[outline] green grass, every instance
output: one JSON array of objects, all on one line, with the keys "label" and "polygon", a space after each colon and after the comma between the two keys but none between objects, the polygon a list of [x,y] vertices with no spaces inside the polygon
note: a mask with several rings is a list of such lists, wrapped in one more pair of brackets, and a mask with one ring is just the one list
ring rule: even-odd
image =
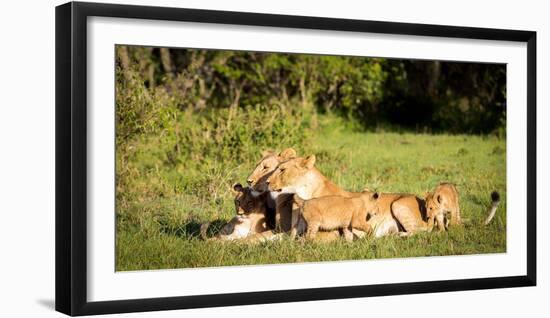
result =
[{"label": "green grass", "polygon": [[[350,128],[334,117],[319,116],[317,126],[305,145],[278,144],[278,150],[292,145],[298,149],[300,155],[317,154],[316,165],[326,176],[347,190],[359,191],[365,187],[384,192],[408,192],[423,195],[442,181],[454,182],[459,190],[462,216],[470,221],[466,226],[453,228],[445,233],[422,233],[408,238],[388,237],[379,239],[367,238],[348,243],[343,240],[325,243],[284,240],[257,244],[230,242],[202,241],[198,236],[200,223],[213,220],[218,227],[233,217],[234,211],[230,185],[234,182],[244,182],[247,175],[253,169],[262,149],[257,149],[256,159],[230,163],[206,156],[183,160],[171,158],[171,144],[162,141],[163,135],[135,138],[117,158],[117,214],[116,269],[120,271],[154,269],[347,260],[380,258],[497,253],[506,251],[506,140],[492,136],[416,134],[412,133],[362,132]],[[489,195],[494,189],[501,193],[501,204],[493,222],[487,227],[480,226],[490,202]]]}]

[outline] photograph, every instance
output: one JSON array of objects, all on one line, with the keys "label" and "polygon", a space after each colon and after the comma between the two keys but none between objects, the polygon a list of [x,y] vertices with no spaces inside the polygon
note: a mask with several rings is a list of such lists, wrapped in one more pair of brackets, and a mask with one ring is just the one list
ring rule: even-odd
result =
[{"label": "photograph", "polygon": [[507,253],[507,121],[507,64],[499,63],[412,59],[370,56],[354,56],[194,48],[157,47],[119,44],[114,47],[115,103],[115,268],[116,272],[166,269],[346,261],[417,257],[469,257],[473,254]]},{"label": "photograph", "polygon": [[441,5],[441,1],[295,1],[171,1],[30,0],[5,2],[3,20],[2,80],[1,135],[2,231],[1,317],[112,317],[281,318],[286,315],[309,318],[329,318],[354,313],[377,317],[438,318],[541,316],[549,312],[550,274],[542,262],[550,260],[549,214],[543,210],[550,174],[550,146],[545,137],[550,135],[550,89],[541,89],[550,85],[550,20],[543,3],[463,1]]}]

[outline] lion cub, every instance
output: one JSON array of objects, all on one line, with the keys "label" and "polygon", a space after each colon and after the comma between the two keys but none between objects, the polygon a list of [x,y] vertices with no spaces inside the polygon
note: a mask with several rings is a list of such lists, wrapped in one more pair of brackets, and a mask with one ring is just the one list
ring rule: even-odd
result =
[{"label": "lion cub", "polygon": [[459,225],[462,223],[460,213],[458,192],[455,186],[450,183],[442,183],[437,186],[433,192],[428,192],[425,199],[426,205],[426,210],[428,222],[428,231],[432,230],[435,223],[440,231],[444,231],[449,228],[449,225]]},{"label": "lion cub", "polygon": [[319,229],[331,231],[330,230],[342,229],[346,241],[353,241],[353,235],[352,229],[358,229],[368,233],[372,231],[371,227],[367,222],[367,217],[376,214],[376,201],[379,194],[368,191],[364,191],[350,197],[346,197],[335,195],[327,196],[305,200],[294,194],[294,201],[298,206],[301,217],[307,224],[306,238],[314,240]]},{"label": "lion cub", "polygon": [[[267,192],[258,195],[249,187],[244,187],[238,183],[233,186],[233,190],[235,194],[235,204],[236,216],[231,219],[220,231],[213,239],[226,240],[232,240],[245,238],[260,233],[267,232],[266,217],[267,210],[266,201]],[[207,229],[211,223],[206,223],[201,226],[201,237],[206,240],[207,238]]]}]

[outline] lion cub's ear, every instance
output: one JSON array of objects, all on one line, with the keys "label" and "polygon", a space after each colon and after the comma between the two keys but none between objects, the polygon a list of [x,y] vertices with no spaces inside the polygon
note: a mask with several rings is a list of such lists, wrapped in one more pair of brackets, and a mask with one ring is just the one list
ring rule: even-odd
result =
[{"label": "lion cub's ear", "polygon": [[302,164],[303,166],[309,169],[313,168],[316,160],[315,154],[314,156],[313,154],[308,156],[303,160]]},{"label": "lion cub's ear", "polygon": [[424,197],[425,195],[426,200],[430,195],[431,193],[428,191],[426,191]]},{"label": "lion cub's ear", "polygon": [[296,157],[297,153],[296,152],[293,148],[288,148],[284,150],[279,154],[279,157],[284,160],[290,159]]},{"label": "lion cub's ear", "polygon": [[232,189],[235,194],[244,192],[244,187],[239,183],[235,183],[232,187]]},{"label": "lion cub's ear", "polygon": [[441,203],[442,200],[441,195],[438,194],[436,198],[438,203]]}]

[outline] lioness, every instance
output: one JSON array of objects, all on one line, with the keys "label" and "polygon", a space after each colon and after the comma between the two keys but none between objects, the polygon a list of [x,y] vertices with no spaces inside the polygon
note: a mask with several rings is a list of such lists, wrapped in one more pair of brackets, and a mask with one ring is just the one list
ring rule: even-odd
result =
[{"label": "lioness", "polygon": [[[290,159],[280,164],[267,180],[269,190],[282,193],[295,193],[301,198],[307,200],[326,196],[335,195],[346,197],[352,197],[359,193],[345,191],[329,180],[314,166],[316,159],[315,155],[311,155],[307,157],[298,157]],[[416,197],[414,195],[400,194],[379,194],[378,203],[381,207],[378,211],[378,214],[369,219],[368,222],[374,230],[375,237],[378,237],[398,232],[400,224],[404,224],[409,230],[414,231],[419,228],[422,221],[422,216],[419,209],[414,209],[414,205],[410,205],[411,199]],[[292,222],[291,237],[304,232],[305,228],[299,221],[299,209],[293,209],[292,216]],[[398,213],[392,214],[392,204],[399,199],[404,199],[394,205]],[[358,236],[363,236],[365,232],[354,230],[354,234]]]},{"label": "lioness", "polygon": [[379,194],[365,191],[353,197],[345,197],[336,195],[320,197],[307,200],[300,198],[298,194],[294,195],[294,201],[298,206],[300,215],[307,224],[307,232],[306,237],[314,240],[319,229],[328,230],[342,229],[346,241],[353,241],[353,236],[352,229],[358,229],[368,233],[372,230],[371,226],[367,223],[368,213],[375,214],[376,200]]},{"label": "lioness", "polygon": [[[255,193],[250,187],[244,187],[238,183],[231,187],[235,193],[235,206],[236,216],[231,219],[220,231],[215,237],[209,239],[230,240],[240,239],[268,231],[266,220],[266,202],[267,192],[260,194]],[[208,239],[207,232],[210,223],[206,223],[201,226],[201,235],[204,240]]]},{"label": "lioness", "polygon": [[[246,180],[255,192],[259,193],[269,191],[268,196],[266,197],[268,210],[268,226],[271,230],[273,227],[271,221],[272,212],[275,211],[274,225],[276,234],[272,231],[266,231],[260,240],[272,240],[281,238],[281,233],[289,232],[291,228],[291,218],[293,203],[293,193],[281,193],[277,191],[270,191],[268,188],[267,180],[275,170],[280,163],[296,157],[296,151],[292,148],[288,148],[278,153],[271,151],[264,151],[262,154],[262,159],[259,161],[254,170]],[[317,238],[321,241],[331,241],[339,238],[340,234],[338,231],[332,231],[328,232],[320,232]]]},{"label": "lioness", "polygon": [[[268,191],[267,180],[281,162],[296,157],[296,151],[292,148],[287,148],[279,153],[268,151],[262,152],[262,158],[258,163],[252,173],[248,176],[247,181],[250,187],[255,191],[259,193]],[[278,195],[281,193],[277,192],[271,191],[267,197],[267,204],[269,211],[268,224],[270,228],[274,228],[282,232],[286,232],[290,230],[291,223],[292,201],[292,195],[286,194]]]},{"label": "lioness", "polygon": [[315,155],[311,155],[306,157],[296,157],[282,162],[270,176],[267,180],[268,188],[271,191],[281,193],[293,193],[297,194],[304,199],[308,199],[331,195],[350,196],[351,193],[342,189],[333,183],[327,178],[314,166],[316,161]]}]

